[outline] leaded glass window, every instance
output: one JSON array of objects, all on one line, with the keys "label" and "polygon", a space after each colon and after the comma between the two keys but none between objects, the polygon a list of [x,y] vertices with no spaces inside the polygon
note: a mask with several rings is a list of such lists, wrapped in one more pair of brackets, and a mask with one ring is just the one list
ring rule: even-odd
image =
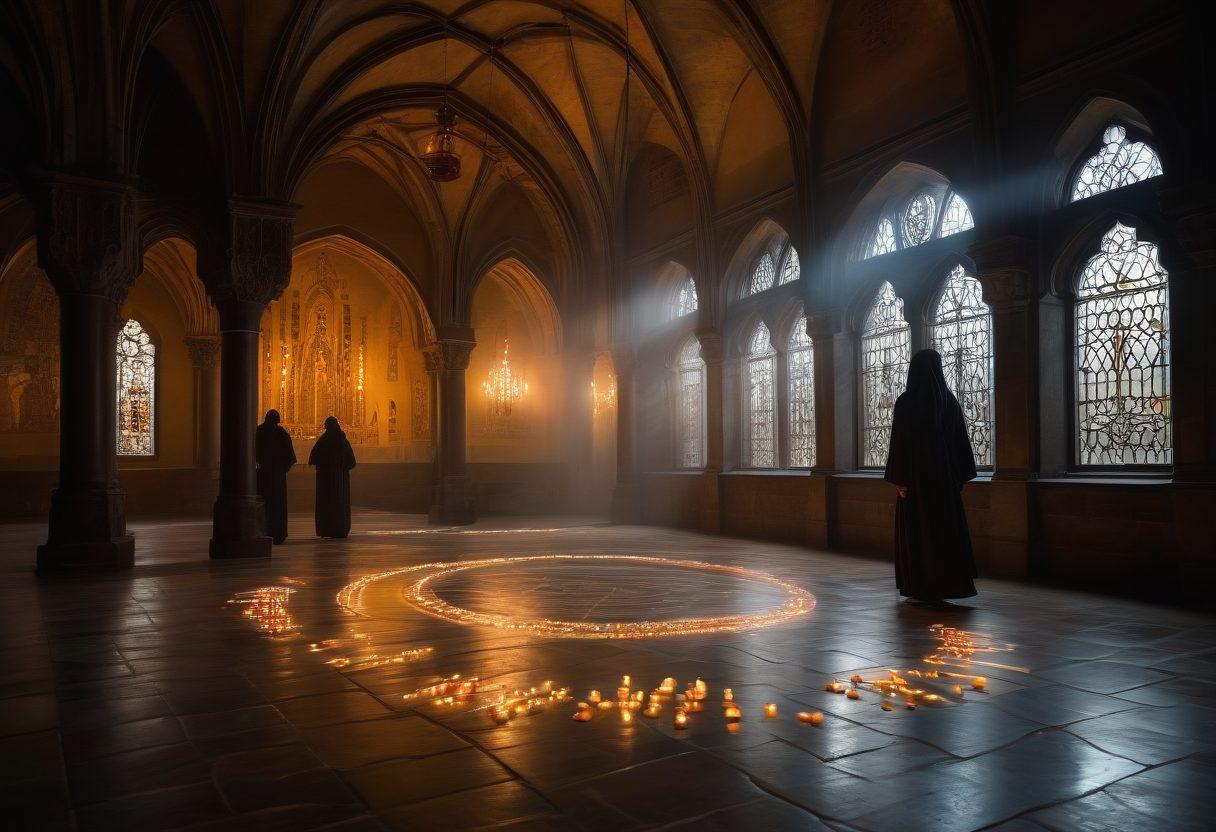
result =
[{"label": "leaded glass window", "polygon": [[890,219],[884,217],[877,224],[863,253],[862,259],[868,259],[895,251],[896,245],[894,227]]},{"label": "leaded glass window", "polygon": [[921,192],[912,198],[907,205],[901,217],[900,222],[905,247],[911,247],[919,245],[930,239],[934,227],[936,207],[936,201],[932,195],[927,192]]},{"label": "leaded glass window", "polygon": [[117,454],[125,456],[151,456],[155,454],[155,401],[156,379],[156,348],[147,333],[137,320],[129,319],[119,332],[116,347],[117,390],[116,405],[116,426]]},{"label": "leaded glass window", "polygon": [[1074,311],[1076,354],[1076,463],[1082,466],[1170,465],[1172,461],[1170,362],[1168,307],[1168,275],[1159,262],[1157,245],[1137,240],[1136,229],[1118,223],[1102,237],[1099,252],[1086,263],[1079,276]]},{"label": "leaded glass window", "polygon": [[788,371],[789,445],[789,466],[794,467],[812,467],[816,461],[816,450],[813,347],[811,339],[807,332],[806,316],[801,316],[795,323],[791,332],[787,349]]},{"label": "leaded glass window", "polygon": [[1140,141],[1129,141],[1124,127],[1112,122],[1103,132],[1103,146],[1082,165],[1073,182],[1070,201],[1075,202],[1108,191],[1124,187],[1162,174],[1163,170],[1158,153],[1149,145]]},{"label": "leaded glass window", "polygon": [[790,245],[783,263],[779,284],[783,285],[798,280],[800,276],[800,261],[796,250]]},{"label": "leaded glass window", "polygon": [[947,201],[943,213],[938,237],[945,237],[974,228],[974,221],[968,205],[958,193],[952,193]]},{"label": "leaded glass window", "polygon": [[676,296],[673,313],[673,317],[680,317],[695,312],[698,307],[698,298],[695,283],[691,275],[688,275],[680,286]]},{"label": "leaded glass window", "polygon": [[772,255],[766,252],[755,265],[750,281],[748,294],[756,294],[770,289],[774,284],[776,271]]},{"label": "leaded glass window", "polygon": [[677,468],[702,468],[705,464],[704,438],[705,404],[705,366],[700,354],[700,343],[694,338],[689,338],[682,349],[677,362]]},{"label": "leaded glass window", "polygon": [[904,318],[903,301],[896,296],[890,282],[883,282],[866,317],[861,336],[861,365],[862,467],[875,468],[886,466],[895,401],[905,388],[910,354],[910,329]]},{"label": "leaded glass window", "polygon": [[772,346],[768,327],[762,322],[757,324],[750,340],[745,367],[745,459],[747,466],[755,468],[775,468],[777,463],[775,372],[775,351]]},{"label": "leaded glass window", "polygon": [[976,278],[958,264],[948,275],[933,312],[931,336],[933,348],[941,354],[946,382],[962,407],[977,466],[983,468],[993,466],[993,356],[991,311],[983,301],[981,286]]}]

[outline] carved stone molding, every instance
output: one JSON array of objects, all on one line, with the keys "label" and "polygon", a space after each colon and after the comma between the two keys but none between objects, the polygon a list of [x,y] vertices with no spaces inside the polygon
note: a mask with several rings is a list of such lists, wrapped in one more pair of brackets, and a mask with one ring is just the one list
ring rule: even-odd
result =
[{"label": "carved stone molding", "polygon": [[40,201],[40,230],[38,249],[39,264],[59,294],[80,294],[103,295],[116,304],[121,304],[140,270],[141,256],[136,228],[135,189],[127,183],[56,174],[44,183]]},{"label": "carved stone molding", "polygon": [[184,340],[188,350],[193,367],[204,370],[211,369],[218,365],[219,355],[219,339],[214,336],[187,336]]},{"label": "carved stone molding", "polygon": [[471,354],[476,345],[473,341],[449,339],[440,339],[429,345],[423,350],[428,372],[462,371],[467,370]]},{"label": "carved stone molding", "polygon": [[295,206],[274,201],[230,200],[225,237],[216,249],[199,251],[199,271],[210,296],[217,305],[230,301],[265,305],[280,296],[290,281]]},{"label": "carved stone molding", "polygon": [[700,344],[702,360],[708,364],[721,362],[724,358],[722,334],[714,330],[697,330],[694,334]]},{"label": "carved stone molding", "polygon": [[984,301],[995,311],[1014,311],[1025,308],[1036,295],[1034,280],[1036,261],[1033,241],[1023,237],[1006,236],[975,244],[968,250],[976,265],[977,277],[982,287]]}]

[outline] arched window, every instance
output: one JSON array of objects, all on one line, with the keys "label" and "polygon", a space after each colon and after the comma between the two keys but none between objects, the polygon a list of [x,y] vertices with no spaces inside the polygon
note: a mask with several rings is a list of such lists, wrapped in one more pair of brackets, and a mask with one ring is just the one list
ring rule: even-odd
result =
[{"label": "arched window", "polygon": [[750,295],[769,290],[774,284],[776,271],[772,255],[766,251],[754,267],[749,284],[748,293]]},{"label": "arched window", "polygon": [[789,246],[784,260],[782,266],[779,284],[783,285],[798,280],[800,276],[800,261],[797,253],[793,246]]},{"label": "arched window", "polygon": [[788,377],[789,460],[790,467],[812,467],[816,461],[816,448],[813,349],[812,341],[807,332],[807,321],[804,314],[794,324],[787,345]]},{"label": "arched window", "polygon": [[987,468],[993,466],[993,355],[991,311],[983,301],[981,286],[976,278],[958,264],[948,275],[932,313],[931,341],[934,349],[940,353],[948,386],[959,400],[966,422],[977,466]]},{"label": "arched window", "polygon": [[873,303],[867,314],[861,335],[861,365],[862,467],[877,468],[886,464],[895,400],[905,389],[910,353],[910,329],[904,318],[903,301],[896,296],[890,282],[884,282],[879,289]]},{"label": "arched window", "polygon": [[688,275],[678,288],[673,307],[673,318],[680,317],[696,312],[699,305],[695,283],[691,275]]},{"label": "arched window", "polygon": [[744,416],[745,436],[745,463],[748,467],[759,468],[777,467],[775,363],[776,353],[772,346],[769,330],[761,321],[756,326],[749,342],[745,368],[745,412]]},{"label": "arched window", "polygon": [[1157,245],[1137,240],[1136,229],[1117,222],[1102,238],[1099,251],[1082,267],[1077,284],[1074,318],[1076,353],[1076,463],[1081,466],[1116,467],[1144,465],[1164,466],[1172,463],[1170,360],[1168,308],[1168,275],[1159,262]]},{"label": "arched window", "polygon": [[902,203],[896,203],[896,210],[889,210],[878,218],[861,251],[862,260],[918,246],[930,240],[949,236],[974,228],[974,221],[969,207],[962,196],[943,185],[921,190]]},{"label": "arched window", "polygon": [[676,430],[677,436],[677,468],[702,468],[705,464],[705,365],[700,353],[700,345],[695,337],[690,337],[681,349],[676,366],[677,398]]},{"label": "arched window", "polygon": [[1116,123],[1111,123],[1105,129],[1102,139],[1102,145],[1097,152],[1082,164],[1072,183],[1070,202],[1075,202],[1108,191],[1124,187],[1163,174],[1163,169],[1157,152],[1145,142],[1129,140],[1125,128]]},{"label": "arched window", "polygon": [[156,348],[147,333],[137,320],[129,319],[119,332],[116,347],[117,382],[116,419],[117,454],[124,456],[154,456],[155,449]]}]

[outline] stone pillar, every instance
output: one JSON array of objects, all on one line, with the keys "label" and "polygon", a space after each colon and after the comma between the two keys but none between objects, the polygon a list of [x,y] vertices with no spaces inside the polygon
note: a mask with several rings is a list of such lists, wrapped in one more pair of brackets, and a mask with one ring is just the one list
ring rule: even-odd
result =
[{"label": "stone pillar", "polygon": [[60,400],[60,473],[58,486],[52,494],[47,543],[38,549],[36,564],[39,572],[130,567],[134,558],[134,539],[125,530],[124,496],[116,477],[116,387],[115,356],[119,309],[140,268],[141,256],[136,230],[134,189],[128,184],[58,174],[45,183],[39,206],[38,260],[58,294],[60,306],[61,368]]},{"label": "stone pillar", "polygon": [[641,521],[640,491],[638,479],[635,430],[637,402],[636,392],[637,372],[636,355],[631,347],[615,347],[612,352],[614,368],[617,376],[617,458],[616,484],[613,493],[610,520],[618,524],[631,524]]},{"label": "stone pillar", "polygon": [[985,300],[992,310],[993,330],[995,410],[994,417],[995,462],[990,491],[990,532],[988,553],[977,551],[982,574],[1022,578],[1034,572],[1034,543],[1033,484],[1039,469],[1040,417],[1040,338],[1037,305],[1036,257],[1033,242],[1025,238],[1009,236],[981,242],[970,249]]},{"label": "stone pillar", "polygon": [[219,340],[218,336],[192,335],[185,338],[194,372],[193,384],[194,406],[194,462],[197,469],[212,477],[217,476],[219,469],[220,439],[220,401]]},{"label": "stone pillar", "polygon": [[725,375],[726,367],[721,333],[710,329],[698,329],[695,334],[701,346],[701,356],[705,364],[706,380],[705,402],[706,458],[701,501],[701,530],[707,533],[716,534],[721,532],[721,505],[720,476],[726,465],[726,432],[724,422],[726,392]]},{"label": "stone pillar", "polygon": [[1180,251],[1164,264],[1170,269],[1170,324],[1172,375],[1171,416],[1173,420],[1174,454],[1174,519],[1180,555],[1180,575],[1183,591],[1194,598],[1209,594],[1216,585],[1216,556],[1212,542],[1216,539],[1216,414],[1216,348],[1211,329],[1211,316],[1216,307],[1216,206],[1212,198],[1212,181],[1201,181],[1162,193],[1162,210],[1173,220]]},{"label": "stone pillar", "polygon": [[811,504],[808,511],[807,541],[814,547],[828,548],[836,545],[836,520],[833,478],[836,473],[853,469],[855,460],[853,403],[855,399],[855,348],[850,334],[843,325],[843,317],[836,309],[807,313],[807,331],[812,340],[815,395],[816,457],[811,473]]},{"label": "stone pillar", "polygon": [[219,315],[221,364],[220,381],[220,488],[213,512],[213,534],[210,544],[211,558],[270,557],[272,540],[266,533],[265,508],[256,488],[254,435],[258,420],[259,333],[261,318],[268,303],[280,295],[290,280],[293,206],[269,201],[230,200],[228,223],[222,248],[200,250],[199,269]]},{"label": "stone pillar", "polygon": [[466,373],[471,353],[476,344],[472,329],[448,327],[442,331],[436,343],[427,348],[429,366],[433,365],[438,382],[437,401],[438,428],[436,458],[436,473],[433,502],[429,512],[429,522],[450,525],[464,525],[472,523],[476,518],[468,479],[466,445]]}]

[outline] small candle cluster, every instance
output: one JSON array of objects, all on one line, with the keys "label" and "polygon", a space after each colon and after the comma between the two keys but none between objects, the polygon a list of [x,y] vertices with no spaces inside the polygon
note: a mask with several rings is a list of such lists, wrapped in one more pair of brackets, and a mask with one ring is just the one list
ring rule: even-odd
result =
[{"label": "small candle cluster", "polygon": [[566,701],[569,697],[569,691],[566,687],[554,688],[551,681],[546,681],[539,687],[532,687],[526,690],[518,689],[500,695],[496,701],[488,707],[491,720],[497,725],[504,725],[516,718],[540,713],[554,703]]},{"label": "small candle cluster", "polygon": [[435,700],[437,704],[450,704],[460,697],[467,697],[477,692],[479,683],[478,677],[462,678],[460,673],[442,678],[433,684],[403,695],[403,700],[410,701],[422,698],[429,698]]},{"label": "small candle cluster", "polygon": [[293,619],[288,609],[288,599],[296,590],[287,586],[266,586],[247,592],[238,593],[227,603],[243,606],[242,614],[252,620],[259,631],[271,635],[281,635],[294,632],[299,629],[299,625]]},{"label": "small candle cluster", "polygon": [[355,666],[359,670],[395,664],[402,664],[427,657],[433,653],[434,648],[429,647],[411,649],[392,654],[384,655],[373,653],[364,657],[338,657],[327,660],[327,664],[337,667]]}]

